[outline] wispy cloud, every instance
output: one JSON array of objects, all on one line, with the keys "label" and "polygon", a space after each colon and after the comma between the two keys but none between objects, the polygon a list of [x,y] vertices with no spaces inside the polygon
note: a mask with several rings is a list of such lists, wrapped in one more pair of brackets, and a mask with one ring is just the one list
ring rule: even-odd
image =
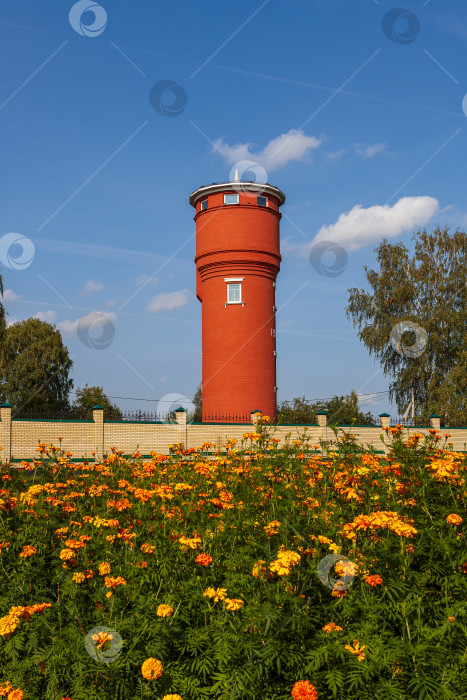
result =
[{"label": "wispy cloud", "polygon": [[55,321],[57,313],[53,310],[47,310],[45,311],[38,311],[35,315],[35,317],[43,321],[50,323],[54,321]]},{"label": "wispy cloud", "polygon": [[138,276],[135,280],[138,286],[148,285],[149,286],[154,286],[158,284],[158,278],[146,274],[142,274]]},{"label": "wispy cloud", "polygon": [[321,145],[322,140],[315,137],[306,135],[302,130],[293,129],[273,139],[261,150],[254,150],[255,143],[241,143],[231,146],[221,138],[213,141],[213,150],[221,153],[230,165],[246,160],[252,161],[261,166],[268,172],[281,168],[292,161],[302,161]]},{"label": "wispy cloud", "polygon": [[328,160],[337,160],[350,153],[354,154],[365,159],[370,159],[387,151],[386,145],[381,142],[373,144],[355,143],[345,148],[339,149],[340,150],[328,154]]},{"label": "wispy cloud", "polygon": [[6,302],[13,302],[21,300],[23,296],[16,293],[11,289],[5,289],[3,293],[3,301]]},{"label": "wispy cloud", "polygon": [[146,309],[151,312],[156,312],[175,309],[175,308],[184,307],[188,302],[190,297],[190,293],[188,289],[167,293],[162,293],[154,297],[149,303]]},{"label": "wispy cloud", "polygon": [[91,295],[95,293],[103,291],[105,288],[103,284],[97,281],[93,280],[88,280],[85,285],[82,291],[82,294],[87,295]]}]

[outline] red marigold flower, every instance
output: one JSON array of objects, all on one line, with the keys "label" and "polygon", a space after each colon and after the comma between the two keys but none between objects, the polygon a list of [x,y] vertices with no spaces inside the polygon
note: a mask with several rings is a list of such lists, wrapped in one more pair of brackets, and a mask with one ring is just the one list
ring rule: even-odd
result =
[{"label": "red marigold flower", "polygon": [[200,564],[203,566],[207,566],[212,563],[213,560],[211,556],[207,554],[200,554],[196,557],[195,562]]},{"label": "red marigold flower", "polygon": [[317,700],[318,696],[316,689],[311,683],[312,682],[305,680],[307,681],[299,681],[295,683],[293,687],[291,692],[293,700]]},{"label": "red marigold flower", "polygon": [[375,587],[382,584],[383,582],[383,578],[379,575],[371,575],[364,579],[366,583],[373,587]]}]

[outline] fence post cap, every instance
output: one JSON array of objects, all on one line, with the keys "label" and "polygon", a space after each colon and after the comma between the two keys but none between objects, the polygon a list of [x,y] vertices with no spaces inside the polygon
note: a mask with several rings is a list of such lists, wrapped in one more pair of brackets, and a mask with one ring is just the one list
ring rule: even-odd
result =
[{"label": "fence post cap", "polygon": [[262,413],[262,411],[258,409],[254,410],[253,410],[249,413],[253,414]]},{"label": "fence post cap", "polygon": [[7,402],[6,402],[2,404],[1,403],[0,408],[12,408],[12,405]]},{"label": "fence post cap", "polygon": [[382,417],[390,417],[390,414],[386,413],[381,413],[383,414],[379,414],[380,419]]},{"label": "fence post cap", "polygon": [[437,414],[432,414],[428,417],[431,418],[441,418],[441,416]]},{"label": "fence post cap", "polygon": [[93,406],[91,410],[104,410],[104,407],[98,404],[94,406]]},{"label": "fence post cap", "polygon": [[187,409],[183,407],[182,408],[181,406],[176,409],[175,410],[176,414],[178,412],[185,412],[186,414],[187,410]]},{"label": "fence post cap", "polygon": [[326,415],[327,417],[328,413],[328,412],[323,410],[322,411],[318,411],[317,410],[316,415]]}]

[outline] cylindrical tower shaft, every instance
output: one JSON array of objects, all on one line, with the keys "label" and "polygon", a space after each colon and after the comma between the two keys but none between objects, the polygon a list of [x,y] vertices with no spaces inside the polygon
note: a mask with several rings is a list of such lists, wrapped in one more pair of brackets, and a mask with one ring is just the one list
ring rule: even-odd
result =
[{"label": "cylindrical tower shaft", "polygon": [[202,337],[203,353],[202,370],[203,420],[214,420],[223,416],[249,416],[254,409],[272,417],[276,416],[276,359],[275,294],[276,278],[280,268],[279,208],[286,198],[280,190],[267,184],[234,182],[215,184],[200,188],[191,195],[190,202],[196,209],[197,241],[196,245],[197,295],[202,303]]}]

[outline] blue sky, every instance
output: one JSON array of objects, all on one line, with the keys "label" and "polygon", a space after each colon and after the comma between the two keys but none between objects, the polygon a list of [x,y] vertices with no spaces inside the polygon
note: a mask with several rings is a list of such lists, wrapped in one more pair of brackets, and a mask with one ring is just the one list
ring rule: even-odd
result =
[{"label": "blue sky", "polygon": [[[443,225],[464,228],[467,220],[462,153],[466,145],[466,71],[467,8],[462,0],[408,0],[396,20],[397,3],[384,0],[285,0],[190,3],[104,0],[99,4],[90,2],[17,0],[1,3],[0,16],[2,83],[0,90],[0,143],[1,167],[0,261],[10,322],[36,315],[58,325],[72,357],[75,386],[100,384],[110,396],[133,397],[138,401],[116,399],[124,409],[157,408],[157,401],[173,394],[192,397],[201,379],[201,306],[195,295],[195,229],[188,195],[200,185],[227,180],[234,164],[248,159],[287,195],[281,227],[283,261],[277,287],[278,400],[302,396],[315,399],[358,391],[366,411],[396,413],[384,393],[389,383],[362,345],[345,314],[348,287],[365,287],[364,265],[375,265],[374,247],[385,237],[410,244],[411,231]],[[314,269],[310,263],[309,252],[319,240],[331,240],[349,255],[341,275],[328,276],[329,255]],[[169,114],[174,92],[161,93],[163,80],[179,86],[175,114]]]}]

